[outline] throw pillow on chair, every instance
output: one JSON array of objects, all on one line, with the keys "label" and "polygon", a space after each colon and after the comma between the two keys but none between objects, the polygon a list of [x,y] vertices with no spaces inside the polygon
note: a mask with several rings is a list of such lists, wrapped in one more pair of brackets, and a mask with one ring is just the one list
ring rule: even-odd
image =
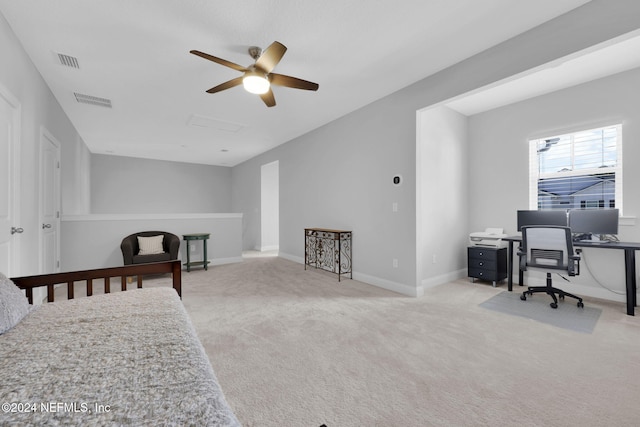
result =
[{"label": "throw pillow on chair", "polygon": [[138,255],[147,255],[160,254],[164,253],[163,244],[164,235],[157,235],[157,236],[145,237],[137,236],[139,247],[139,251]]}]

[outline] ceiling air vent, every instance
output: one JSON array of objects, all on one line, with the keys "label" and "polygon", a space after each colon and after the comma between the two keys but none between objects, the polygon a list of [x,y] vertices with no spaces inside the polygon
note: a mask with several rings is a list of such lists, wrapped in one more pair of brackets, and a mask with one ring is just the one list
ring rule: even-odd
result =
[{"label": "ceiling air vent", "polygon": [[61,64],[62,65],[69,67],[78,69],[80,68],[78,62],[77,58],[67,55],[59,53],[58,52],[58,57]]},{"label": "ceiling air vent", "polygon": [[74,93],[76,99],[78,103],[82,103],[94,105],[103,107],[112,108],[111,100],[94,96],[86,95],[84,94]]},{"label": "ceiling air vent", "polygon": [[239,131],[245,127],[239,124],[216,119],[197,115],[193,113],[190,117],[187,123],[188,126],[191,126],[205,128],[209,128],[221,131],[231,132],[235,133]]}]

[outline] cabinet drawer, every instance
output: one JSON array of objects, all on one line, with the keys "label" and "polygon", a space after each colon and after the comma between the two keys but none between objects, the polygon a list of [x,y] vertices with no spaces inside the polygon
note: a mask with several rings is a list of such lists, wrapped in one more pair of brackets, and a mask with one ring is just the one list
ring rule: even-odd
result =
[{"label": "cabinet drawer", "polygon": [[468,247],[468,276],[473,278],[486,280],[494,282],[495,287],[497,282],[507,277],[507,248],[486,248],[474,246],[475,247]]},{"label": "cabinet drawer", "polygon": [[468,268],[468,276],[470,277],[487,280],[492,281],[501,280],[500,276],[497,271],[493,270],[491,271],[479,268]]},{"label": "cabinet drawer", "polygon": [[491,260],[496,261],[498,252],[496,249],[489,248],[491,249],[476,247],[468,247],[468,257],[473,258]]},{"label": "cabinet drawer", "polygon": [[468,258],[468,268],[477,268],[485,270],[495,271],[497,268],[497,262],[494,260],[479,258]]}]

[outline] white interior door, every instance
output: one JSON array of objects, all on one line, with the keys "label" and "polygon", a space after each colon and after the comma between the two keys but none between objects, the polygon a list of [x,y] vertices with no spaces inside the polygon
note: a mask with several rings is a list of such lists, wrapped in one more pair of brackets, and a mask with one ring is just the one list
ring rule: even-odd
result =
[{"label": "white interior door", "polygon": [[41,237],[41,273],[46,274],[59,271],[60,211],[60,145],[54,137],[42,128],[40,146],[40,160],[41,180],[40,185]]},{"label": "white interior door", "polygon": [[19,164],[19,146],[18,142],[19,120],[19,104],[0,86],[0,271],[10,277],[19,274],[18,267],[19,237],[22,232],[19,222],[18,213],[18,192],[19,186],[17,168]]}]

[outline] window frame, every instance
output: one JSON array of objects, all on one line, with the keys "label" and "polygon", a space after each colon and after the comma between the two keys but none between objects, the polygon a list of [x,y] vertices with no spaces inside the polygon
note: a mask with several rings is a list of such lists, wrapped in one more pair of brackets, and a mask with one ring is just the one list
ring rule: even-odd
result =
[{"label": "window frame", "polygon": [[[622,123],[616,123],[612,124],[607,124],[590,128],[583,128],[556,134],[552,136],[545,136],[528,139],[529,149],[529,209],[536,210],[552,210],[555,208],[545,208],[540,204],[538,183],[540,179],[559,178],[566,178],[611,173],[615,175],[615,208],[619,209],[621,216],[623,211],[623,178],[623,140]],[[571,164],[574,164],[575,152],[574,153],[575,142],[572,138],[577,134],[587,132],[603,130],[603,129],[616,128],[616,166],[612,167],[602,168],[597,167],[572,170],[568,170],[560,172],[552,172],[540,173],[539,166],[539,162],[538,143],[542,140],[548,140],[556,138],[572,137],[571,147],[570,148]],[[611,207],[609,202],[604,201],[604,208]],[[566,208],[581,208],[581,206],[574,206],[570,204]],[[602,208],[602,203],[598,203],[598,207],[586,207],[589,208]]]}]

